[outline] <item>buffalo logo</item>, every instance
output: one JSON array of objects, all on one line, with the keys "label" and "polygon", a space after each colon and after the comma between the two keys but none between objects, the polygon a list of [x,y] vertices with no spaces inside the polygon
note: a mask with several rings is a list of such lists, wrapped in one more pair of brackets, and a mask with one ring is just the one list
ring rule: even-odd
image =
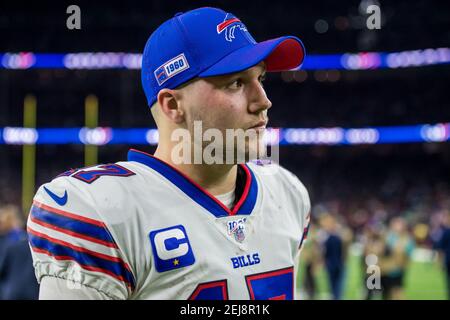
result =
[{"label": "buffalo logo", "polygon": [[255,43],[255,41],[248,32],[247,28],[245,26],[239,19],[232,15],[228,13],[225,17],[224,21],[217,25],[217,34],[221,34],[223,31],[225,35],[225,39],[230,42],[232,42],[235,37],[235,32],[236,28],[240,29],[243,33],[251,42]]}]

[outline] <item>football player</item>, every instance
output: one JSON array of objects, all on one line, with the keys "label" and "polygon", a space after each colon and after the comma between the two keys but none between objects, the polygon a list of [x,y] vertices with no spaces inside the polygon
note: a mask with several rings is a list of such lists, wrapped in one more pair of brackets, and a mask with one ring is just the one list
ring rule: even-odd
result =
[{"label": "football player", "polygon": [[[242,153],[248,161],[259,142],[268,120],[267,112],[271,105],[262,83],[266,73],[299,68],[305,56],[303,44],[296,36],[286,36],[257,43],[242,22],[231,14],[215,8],[201,8],[176,15],[155,30],[145,46],[142,63],[142,84],[159,132],[159,143],[153,155],[136,150],[129,150],[127,161],[68,171],[40,187],[34,199],[28,222],[28,232],[41,299],[295,299],[297,258],[308,229],[310,203],[307,191],[298,178],[277,164],[262,164],[254,161],[240,162],[237,155]],[[203,132],[224,133],[228,130],[256,131],[255,139],[249,139],[243,144],[230,144],[236,137],[226,139],[213,153],[215,159],[223,160],[230,149],[235,152],[230,161],[195,161],[196,142],[192,140],[199,122]],[[179,140],[174,139],[174,132],[189,133],[187,148],[180,148]],[[179,160],[180,149],[184,155]]]}]

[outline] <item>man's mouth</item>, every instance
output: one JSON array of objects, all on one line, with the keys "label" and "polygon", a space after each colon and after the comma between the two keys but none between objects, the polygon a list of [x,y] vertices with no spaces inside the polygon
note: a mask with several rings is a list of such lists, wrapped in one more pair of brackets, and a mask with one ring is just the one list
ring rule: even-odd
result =
[{"label": "man's mouth", "polygon": [[256,124],[249,128],[250,129],[258,130],[262,130],[266,129],[267,121],[268,120],[261,120],[256,123]]}]

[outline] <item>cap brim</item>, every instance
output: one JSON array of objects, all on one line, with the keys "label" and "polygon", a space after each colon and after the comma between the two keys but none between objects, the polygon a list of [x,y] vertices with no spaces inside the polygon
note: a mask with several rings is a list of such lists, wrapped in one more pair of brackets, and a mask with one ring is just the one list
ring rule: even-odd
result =
[{"label": "cap brim", "polygon": [[303,62],[305,55],[305,50],[301,40],[293,36],[286,36],[246,46],[239,49],[226,56],[209,68],[198,75],[204,77],[221,75],[243,71],[257,64],[263,60],[266,64],[266,71],[271,72],[284,71],[299,68]]}]

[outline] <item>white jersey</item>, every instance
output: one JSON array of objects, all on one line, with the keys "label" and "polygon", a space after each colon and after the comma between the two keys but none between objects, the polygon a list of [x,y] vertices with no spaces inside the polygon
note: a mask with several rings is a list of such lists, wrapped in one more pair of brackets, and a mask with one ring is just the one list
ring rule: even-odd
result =
[{"label": "white jersey", "polygon": [[28,221],[28,231],[36,275],[39,282],[45,275],[68,280],[74,285],[79,284],[98,290],[113,299],[295,299],[295,288],[298,252],[307,233],[310,205],[308,193],[302,183],[290,172],[276,165],[261,165],[250,163],[239,167],[244,182],[233,208],[229,209],[206,191],[171,166],[152,156],[136,150],[129,150],[128,161],[68,171],[40,187],[35,197]]}]

